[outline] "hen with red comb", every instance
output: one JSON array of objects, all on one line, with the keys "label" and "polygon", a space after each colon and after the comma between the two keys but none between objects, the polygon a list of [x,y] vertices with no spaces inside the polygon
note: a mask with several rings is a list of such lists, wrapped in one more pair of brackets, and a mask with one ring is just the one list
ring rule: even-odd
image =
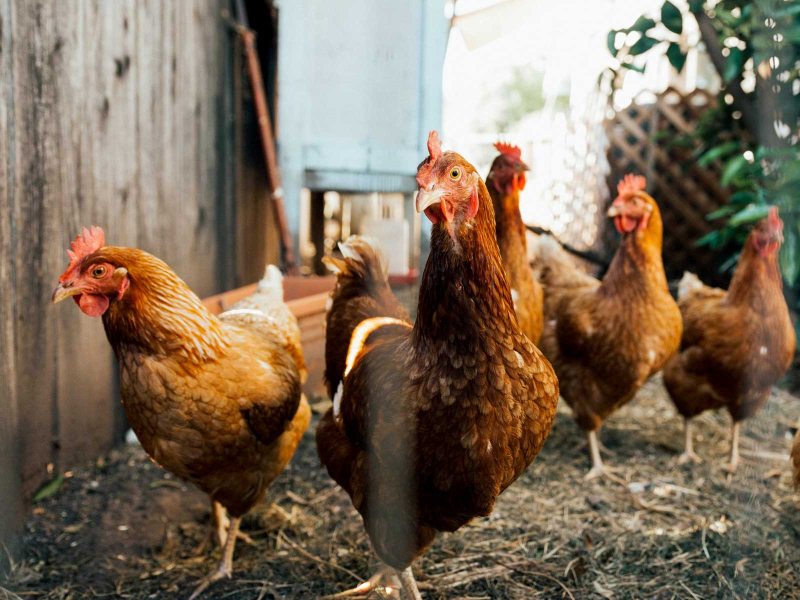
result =
[{"label": "hen with red comb", "polygon": [[668,289],[662,258],[662,222],[657,202],[644,191],[645,181],[643,177],[628,174],[618,185],[619,194],[607,212],[621,235],[620,244],[605,276],[599,281],[578,268],[560,246],[549,236],[540,236],[534,249],[536,268],[545,294],[545,325],[540,346],[556,368],[564,398],[571,408],[576,422],[587,434],[592,466],[587,477],[596,477],[605,473],[597,433],[607,417],[632,399],[649,377],[660,370],[678,348],[682,329],[680,312]]},{"label": "hen with red comb", "polygon": [[419,165],[417,207],[433,222],[430,253],[422,277],[415,323],[393,308],[398,303],[385,301],[390,292],[377,255],[363,240],[346,245],[344,258],[335,265],[338,280],[327,322],[351,324],[347,350],[327,357],[326,373],[329,381],[338,382],[331,409],[321,418],[316,437],[319,456],[333,479],[346,491],[362,517],[372,547],[387,567],[355,590],[340,595],[366,595],[384,580],[398,575],[408,598],[420,598],[410,565],[425,552],[440,531],[454,532],[476,517],[490,514],[498,495],[518,477],[539,452],[553,422],[559,387],[549,363],[520,329],[497,244],[492,199],[474,166],[454,151],[443,152],[435,131],[428,136],[428,157]]},{"label": "hen with red comb", "polygon": [[100,227],[86,229],[74,240],[69,251],[70,262],[53,294],[54,303],[73,297],[83,314],[100,318],[119,365],[121,398],[127,419],[147,454],[165,469],[205,491],[211,499],[216,538],[223,553],[218,567],[194,589],[193,599],[215,580],[232,576],[234,548],[241,517],[263,498],[267,487],[289,462],[309,421],[311,412],[300,388],[305,372],[297,321],[283,302],[282,278],[276,267],[269,267],[256,292],[218,317],[210,313],[199,299],[166,263],[138,248],[107,246]]},{"label": "hen with red comb", "polygon": [[521,149],[517,146],[498,141],[494,146],[500,153],[494,160],[487,176],[487,186],[494,206],[496,226],[496,235],[505,271],[512,289],[516,313],[522,330],[532,342],[538,343],[540,338],[543,325],[543,294],[541,286],[535,279],[528,263],[526,231],[520,212],[520,193],[525,187],[527,166],[521,159]]},{"label": "hen with red comb", "polygon": [[741,422],[758,412],[767,401],[773,384],[782,378],[791,365],[796,347],[795,332],[783,293],[778,257],[783,238],[783,225],[776,208],[772,206],[767,217],[757,224],[747,238],[728,291],[704,286],[694,274],[686,273],[679,287],[679,300],[684,326],[680,352],[671,359],[664,369],[664,382],[676,407],[685,420],[684,441],[685,447],[680,461],[700,461],[693,449],[691,419],[706,410],[724,408],[729,412],[732,422],[730,457],[726,468],[733,472],[739,464],[738,442]]}]

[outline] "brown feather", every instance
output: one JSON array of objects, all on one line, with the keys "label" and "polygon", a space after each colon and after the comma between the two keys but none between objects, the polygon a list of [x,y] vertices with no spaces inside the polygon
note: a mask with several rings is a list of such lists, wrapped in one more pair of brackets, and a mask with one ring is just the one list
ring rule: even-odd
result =
[{"label": "brown feather", "polygon": [[519,208],[519,190],[503,196],[495,186],[487,186],[493,202],[496,221],[496,236],[504,267],[511,289],[516,290],[518,297],[516,304],[516,311],[520,327],[534,344],[538,344],[544,323],[543,308],[544,297],[542,288],[539,282],[535,280],[528,262],[526,231]]}]

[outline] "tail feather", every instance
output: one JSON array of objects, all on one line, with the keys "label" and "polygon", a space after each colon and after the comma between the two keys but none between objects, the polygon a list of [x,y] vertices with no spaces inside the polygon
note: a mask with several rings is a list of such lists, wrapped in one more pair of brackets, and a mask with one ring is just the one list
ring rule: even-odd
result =
[{"label": "tail feather", "polygon": [[325,257],[322,262],[337,275],[337,285],[332,294],[326,325],[326,365],[325,378],[328,385],[329,396],[333,397],[344,376],[347,353],[354,330],[364,320],[379,317],[387,317],[409,322],[408,314],[394,295],[388,283],[386,264],[381,254],[367,238],[352,236],[339,246],[343,257]]},{"label": "tail feather", "polygon": [[678,299],[681,300],[688,296],[692,292],[696,290],[702,289],[704,285],[697,275],[688,271],[685,271],[678,285]]},{"label": "tail feather", "polygon": [[573,259],[551,235],[540,235],[533,241],[532,248],[533,262],[532,267],[536,278],[547,288],[548,286],[561,288],[591,286],[597,285],[598,281],[578,268]]},{"label": "tail feather", "polygon": [[331,272],[341,277],[350,278],[376,283],[386,281],[387,275],[387,267],[384,257],[375,247],[376,243],[368,238],[354,235],[338,245],[343,258],[325,257],[321,259]]}]

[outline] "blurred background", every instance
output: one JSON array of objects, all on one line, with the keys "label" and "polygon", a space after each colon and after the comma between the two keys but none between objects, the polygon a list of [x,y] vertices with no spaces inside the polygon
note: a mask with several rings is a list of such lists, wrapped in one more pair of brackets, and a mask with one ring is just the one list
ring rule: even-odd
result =
[{"label": "blurred background", "polygon": [[[329,288],[321,259],[354,232],[377,238],[387,256],[392,283],[412,294],[426,255],[428,223],[413,212],[416,166],[425,156],[427,131],[439,129],[446,149],[455,149],[486,175],[499,139],[519,145],[531,170],[521,203],[522,219],[536,231],[550,231],[584,258],[588,270],[602,273],[616,247],[616,234],[603,215],[623,173],[642,173],[665,218],[664,262],[671,283],[689,268],[710,284],[726,285],[749,227],[777,204],[786,224],[781,266],[790,307],[797,310],[800,264],[798,123],[800,84],[800,3],[788,0],[283,0],[180,0],[175,2],[6,0],[0,2],[0,463],[0,540],[13,551],[35,492],[67,469],[119,443],[127,426],[116,402],[117,378],[111,353],[97,322],[49,307],[50,292],[65,264],[65,249],[81,226],[102,225],[110,244],[142,247],[166,260],[201,297],[228,292],[258,280],[268,262],[280,264],[293,276],[290,296],[301,301]],[[311,363],[320,357],[324,303],[302,304]]]}]

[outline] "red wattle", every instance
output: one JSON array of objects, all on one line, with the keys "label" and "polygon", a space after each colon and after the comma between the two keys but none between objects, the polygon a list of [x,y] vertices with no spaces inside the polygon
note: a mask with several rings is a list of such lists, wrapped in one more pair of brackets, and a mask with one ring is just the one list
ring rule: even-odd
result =
[{"label": "red wattle", "polygon": [[104,295],[90,294],[82,294],[74,297],[82,311],[87,315],[91,317],[100,317],[108,308],[110,303],[108,298]]},{"label": "red wattle", "polygon": [[619,233],[626,234],[624,233],[629,233],[635,230],[638,224],[636,219],[633,219],[624,215],[621,215],[614,218],[614,222],[615,226]]}]

